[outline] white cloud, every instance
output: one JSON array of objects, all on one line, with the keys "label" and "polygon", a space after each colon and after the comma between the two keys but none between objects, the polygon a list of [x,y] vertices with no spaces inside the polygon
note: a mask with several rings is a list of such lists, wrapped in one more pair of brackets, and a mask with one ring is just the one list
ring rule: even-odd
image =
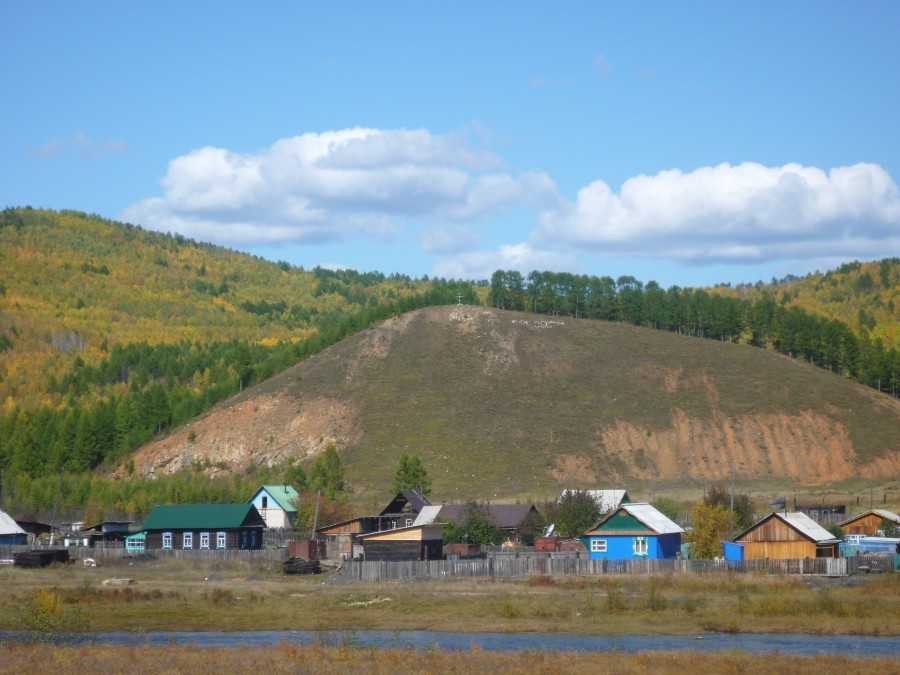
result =
[{"label": "white cloud", "polygon": [[277,141],[272,147],[251,155],[220,148],[201,148],[171,161],[162,185],[165,195],[134,204],[123,212],[122,218],[152,229],[175,232],[220,243],[249,244],[282,241],[311,242],[361,236],[385,240],[397,236],[406,221],[415,219],[425,223],[482,219],[526,200],[547,205],[555,202],[555,187],[545,175],[530,173],[517,178],[502,172],[503,163],[497,156],[470,143],[463,135],[435,135],[425,130],[382,130],[360,128],[308,134]]},{"label": "white cloud", "polygon": [[535,270],[571,271],[577,267],[574,255],[562,254],[546,250],[540,250],[527,243],[518,244],[502,245],[492,251],[477,251],[439,258],[435,261],[434,274],[439,277],[476,280],[487,279],[498,269],[517,270],[524,275]]},{"label": "white cloud", "polygon": [[427,253],[434,254],[448,254],[471,250],[479,244],[479,237],[469,229],[455,225],[428,227],[422,234],[422,250]]},{"label": "white cloud", "polygon": [[900,244],[900,189],[879,165],[861,164],[824,171],[791,163],[782,167],[767,167],[752,163],[701,168],[689,173],[673,170],[628,178],[617,195],[603,181],[597,181],[580,190],[575,202],[541,213],[541,227],[534,240],[540,245],[585,248],[602,255],[655,257],[700,262],[729,261],[755,261],[843,254],[877,257],[889,246],[896,250]]}]

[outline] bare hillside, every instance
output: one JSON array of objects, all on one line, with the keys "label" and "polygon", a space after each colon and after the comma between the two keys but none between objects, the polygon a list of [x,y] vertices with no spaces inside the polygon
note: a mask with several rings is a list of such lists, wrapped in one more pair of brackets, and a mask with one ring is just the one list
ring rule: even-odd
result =
[{"label": "bare hillside", "polygon": [[434,482],[434,492],[452,498],[493,495],[498,498],[571,486],[622,483],[630,479],[722,479],[736,472],[741,478],[789,478],[801,484],[818,485],[862,475],[900,476],[900,401],[802,363],[752,347],[712,342],[622,324],[543,317],[468,306],[447,306],[416,311],[388,321],[344,341],[223,404],[182,429],[139,450],[133,460],[140,475],[168,473],[195,462],[215,473],[316,455],[330,441],[337,445],[347,466],[349,481],[363,494],[388,484],[402,452],[421,455]]}]

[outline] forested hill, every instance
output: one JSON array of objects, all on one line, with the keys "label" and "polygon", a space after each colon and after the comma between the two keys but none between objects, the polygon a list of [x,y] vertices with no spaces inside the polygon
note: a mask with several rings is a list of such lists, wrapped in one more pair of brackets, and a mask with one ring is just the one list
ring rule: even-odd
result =
[{"label": "forested hill", "polygon": [[[652,282],[540,272],[527,275],[499,270],[489,282],[466,282],[320,269],[305,270],[283,262],[274,263],[223,248],[77,212],[19,208],[0,211],[0,467],[4,483],[39,508],[51,503],[61,469],[77,485],[74,506],[100,490],[90,481],[128,460],[134,450],[183,427],[203,412],[256,384],[269,383],[274,375],[368,327],[420,307],[461,304],[524,311],[543,320],[586,318],[694,336],[698,351],[719,349],[712,341],[745,344],[781,352],[834,373],[896,397],[900,392],[900,350],[895,347],[900,269],[896,259],[846,266],[832,273],[766,285],[664,290]],[[857,438],[853,441],[862,457],[880,458],[886,444]],[[398,415],[383,428],[403,426],[409,409],[375,405],[374,411]],[[506,420],[517,408],[517,400],[497,394],[507,407],[493,412]],[[331,420],[335,409],[311,407],[308,415]],[[415,395],[414,383],[403,381],[397,388]],[[186,480],[168,501],[183,499]],[[323,429],[313,444],[338,433]],[[275,444],[277,426],[262,440]],[[625,430],[638,423],[624,417]],[[824,430],[839,439],[837,427]],[[349,408],[344,421],[357,419]]]},{"label": "forested hill", "polygon": [[160,432],[183,423],[215,403],[374,322],[419,306],[456,302],[460,292],[466,302],[478,302],[471,285],[350,271],[306,270],[176,236],[157,233],[78,212],[57,212],[25,208],[0,211],[0,467],[8,474],[84,470],[129,452]]}]

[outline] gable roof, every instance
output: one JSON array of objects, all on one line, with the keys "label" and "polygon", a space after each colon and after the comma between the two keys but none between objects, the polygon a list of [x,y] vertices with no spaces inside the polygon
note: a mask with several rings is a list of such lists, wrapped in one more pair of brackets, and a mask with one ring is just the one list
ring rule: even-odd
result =
[{"label": "gable roof", "polygon": [[0,536],[13,535],[23,535],[27,534],[13,519],[13,518],[4,512],[0,510]]},{"label": "gable roof", "polygon": [[735,543],[753,530],[759,527],[771,519],[776,517],[802,536],[816,543],[832,543],[838,541],[831,532],[825,529],[803,512],[789,512],[785,513],[773,512],[734,538]]},{"label": "gable roof", "polygon": [[888,520],[896,524],[900,525],[900,515],[883,509],[872,509],[862,513],[854,515],[847,519],[837,524],[842,526],[871,515],[876,515],[884,520]]},{"label": "gable roof", "polygon": [[265,527],[265,522],[255,507],[248,502],[238,504],[194,504],[160,505],[153,508],[143,524],[143,530],[153,530],[224,529],[258,526]]},{"label": "gable roof", "polygon": [[296,513],[297,509],[293,502],[299,498],[299,495],[295,488],[289,485],[263,485],[248,502],[252,502],[264,491],[275,501],[282,510],[291,513]]},{"label": "gable roof", "polygon": [[423,494],[416,490],[400,491],[383,510],[379,515],[384,516],[404,513],[404,509],[408,504],[416,513],[421,512],[423,507],[433,505]]},{"label": "gable roof", "polygon": [[[514,529],[520,527],[528,515],[535,507],[529,504],[488,504],[487,507],[495,526],[505,529]],[[438,517],[459,523],[462,518],[467,505],[463,504],[445,504],[440,507]]]},{"label": "gable roof", "polygon": [[415,526],[429,524],[433,523],[441,510],[442,506],[440,505],[429,505],[423,507],[413,524]]},{"label": "gable roof", "polygon": [[683,529],[649,503],[627,503],[621,505],[600,519],[594,526],[589,529],[587,533],[592,533],[600,528],[615,515],[623,511],[627,513],[652,531],[659,535],[680,533],[684,533]]}]

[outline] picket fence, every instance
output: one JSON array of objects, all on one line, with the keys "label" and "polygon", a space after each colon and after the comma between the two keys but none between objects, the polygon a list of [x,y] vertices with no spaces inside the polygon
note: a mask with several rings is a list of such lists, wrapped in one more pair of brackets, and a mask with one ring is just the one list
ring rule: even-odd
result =
[{"label": "picket fence", "polygon": [[[266,564],[279,564],[288,559],[288,552],[286,548],[247,550],[238,550],[216,549],[205,550],[154,549],[139,555],[122,547],[85,547],[69,546],[68,551],[72,560],[92,559],[98,562],[129,558],[144,560],[166,560],[170,559],[181,560],[244,560]],[[33,550],[50,550],[50,547],[18,546],[2,545],[0,549],[0,560],[11,560],[14,553]]]},{"label": "picket fence", "polygon": [[377,562],[373,561],[346,561],[341,566],[337,573],[351,580],[370,582],[462,578],[518,578],[534,576],[589,576],[609,574],[662,574],[671,573],[696,574],[727,571],[766,574],[845,576],[858,573],[862,564],[876,571],[892,572],[894,565],[893,556],[879,556],[843,558],[824,558],[789,560],[759,560],[737,561],[711,560],[595,560],[569,554],[527,554],[513,555],[491,554],[482,559]]}]

